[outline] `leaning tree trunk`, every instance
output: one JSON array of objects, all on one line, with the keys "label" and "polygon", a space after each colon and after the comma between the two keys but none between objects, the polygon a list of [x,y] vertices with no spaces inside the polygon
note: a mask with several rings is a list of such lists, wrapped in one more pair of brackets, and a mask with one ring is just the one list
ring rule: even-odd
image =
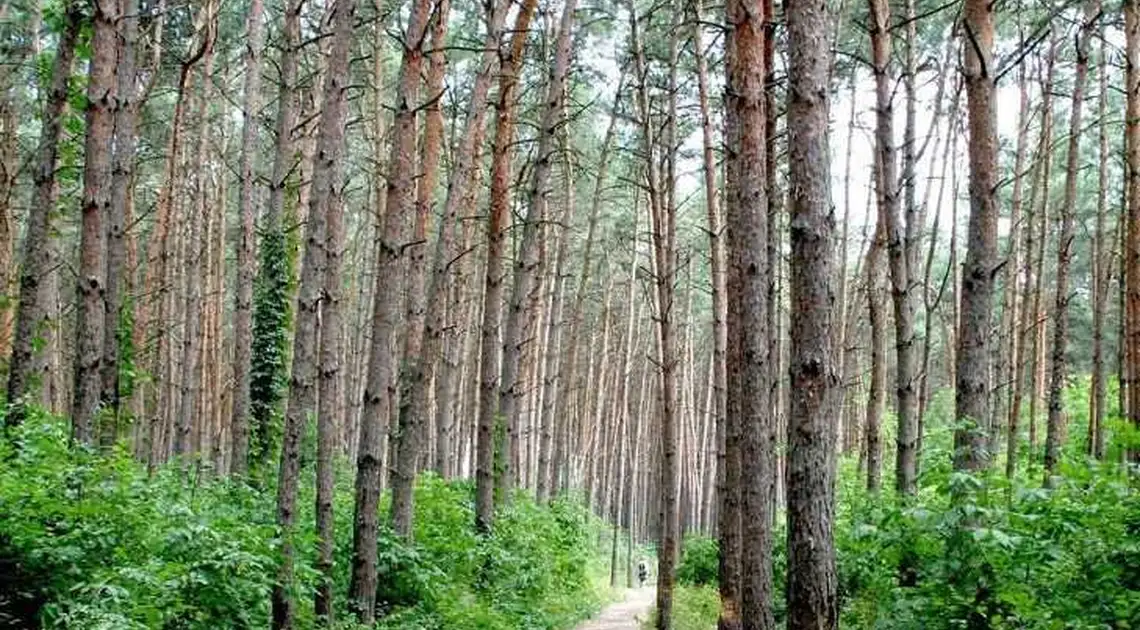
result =
[{"label": "leaning tree trunk", "polygon": [[[318,376],[323,363],[319,346],[319,313],[326,291],[327,236],[330,216],[333,230],[337,229],[340,210],[333,206],[340,203],[344,176],[345,124],[349,75],[349,51],[353,37],[354,0],[337,0],[330,9],[332,33],[317,140],[317,159],[314,164],[312,186],[302,265],[288,405],[286,411],[277,496],[277,522],[282,531],[281,567],[272,596],[273,628],[277,630],[293,628],[297,607],[289,592],[293,585],[293,542],[296,502],[300,470],[301,443],[309,417],[317,412]],[[325,600],[324,622],[331,625],[331,603]]]},{"label": "leaning tree trunk", "polygon": [[1064,430],[1063,398],[1067,368],[1069,285],[1073,240],[1075,236],[1075,218],[1080,158],[1080,143],[1083,97],[1087,80],[1089,47],[1100,12],[1100,0],[1085,0],[1084,19],[1076,44],[1077,57],[1070,112],[1070,124],[1064,200],[1061,210],[1061,225],[1058,237],[1053,336],[1044,463],[1046,484],[1049,484],[1059,462]]}]

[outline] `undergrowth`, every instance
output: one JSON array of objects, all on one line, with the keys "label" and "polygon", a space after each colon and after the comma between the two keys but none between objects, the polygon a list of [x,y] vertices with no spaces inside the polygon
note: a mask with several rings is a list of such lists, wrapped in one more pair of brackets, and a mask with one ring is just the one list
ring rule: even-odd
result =
[{"label": "undergrowth", "polygon": [[[199,469],[173,466],[149,473],[123,450],[103,454],[69,446],[66,422],[39,413],[0,443],[0,629],[33,627],[122,630],[153,628],[184,630],[269,627],[269,594],[276,578],[279,559],[272,492],[209,476]],[[607,595],[598,578],[603,572],[597,523],[576,502],[565,500],[541,507],[520,493],[498,513],[493,535],[481,538],[473,530],[474,488],[469,482],[448,482],[426,474],[417,488],[415,543],[403,543],[388,530],[381,530],[379,547],[381,583],[377,593],[383,616],[378,628],[470,630],[563,629],[594,612]],[[300,497],[296,598],[311,603],[317,578],[311,569],[314,551],[312,473],[307,469]],[[338,601],[343,607],[351,562],[353,493],[349,474],[341,474],[336,495],[336,571]],[[312,627],[311,606],[302,604],[299,627]],[[354,627],[343,608],[338,614],[338,628]]]}]

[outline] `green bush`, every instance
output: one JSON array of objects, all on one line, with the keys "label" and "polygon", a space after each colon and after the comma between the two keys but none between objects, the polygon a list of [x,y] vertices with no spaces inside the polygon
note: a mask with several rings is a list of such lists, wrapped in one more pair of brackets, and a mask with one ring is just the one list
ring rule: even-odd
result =
[{"label": "green bush", "polygon": [[683,545],[681,558],[677,571],[677,579],[680,584],[695,586],[716,586],[718,582],[719,568],[719,550],[717,540],[709,537],[692,535],[685,538]]},{"label": "green bush", "polygon": [[[124,450],[103,454],[69,446],[67,423],[35,413],[0,444],[0,587],[0,626],[123,630],[153,628],[184,630],[269,627],[269,598],[280,562],[273,493],[198,474],[193,467],[160,469],[151,475]],[[600,571],[597,525],[576,502],[564,501],[541,507],[521,494],[499,512],[493,534],[482,538],[474,532],[474,488],[470,482],[448,482],[426,474],[417,488],[415,543],[407,544],[382,528],[379,545],[381,628],[460,630],[567,629],[596,610],[604,597],[592,577]],[[304,470],[299,502],[295,596],[300,605],[298,627],[312,627],[311,603],[316,584],[312,468]],[[351,474],[339,474],[335,500],[337,604],[343,606],[351,567],[353,496]],[[348,623],[350,615],[342,609],[338,617]]]}]

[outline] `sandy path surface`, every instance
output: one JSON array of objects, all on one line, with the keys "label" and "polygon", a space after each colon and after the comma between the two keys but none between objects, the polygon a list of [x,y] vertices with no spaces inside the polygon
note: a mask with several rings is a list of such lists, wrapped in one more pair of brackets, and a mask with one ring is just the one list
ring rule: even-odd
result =
[{"label": "sandy path surface", "polygon": [[600,614],[578,626],[577,630],[641,630],[641,624],[648,619],[651,610],[655,602],[655,591],[652,587],[625,591],[625,600],[611,605],[603,610]]}]

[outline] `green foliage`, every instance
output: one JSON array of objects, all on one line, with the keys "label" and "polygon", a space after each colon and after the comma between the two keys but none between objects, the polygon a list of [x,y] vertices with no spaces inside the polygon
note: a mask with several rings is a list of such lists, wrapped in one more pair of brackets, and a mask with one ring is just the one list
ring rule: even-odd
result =
[{"label": "green foliage", "polygon": [[[0,566],[0,627],[143,629],[265,628],[269,625],[269,595],[280,561],[273,494],[175,466],[150,474],[124,450],[105,453],[68,446],[68,424],[32,408],[29,418],[0,446]],[[602,603],[600,527],[577,502],[566,500],[542,507],[520,493],[498,514],[494,533],[482,538],[474,531],[474,488],[470,482],[448,482],[426,474],[417,488],[414,544],[402,541],[383,528],[378,546],[381,578],[378,593],[382,629],[499,630],[571,628]],[[299,500],[295,597],[300,603],[299,627],[312,627],[311,601],[316,587],[313,483],[302,484]],[[344,607],[351,561],[353,488],[350,474],[339,474],[335,497],[336,583],[337,604]],[[343,608],[337,616],[348,624],[351,617]],[[313,480],[311,467],[302,472],[303,479]]]},{"label": "green foliage", "polygon": [[686,538],[683,544],[681,559],[677,569],[677,579],[680,584],[695,586],[716,586],[718,582],[719,568],[719,550],[717,540],[707,537],[694,535]]},{"label": "green foliage", "polygon": [[253,330],[250,384],[251,419],[250,461],[255,470],[276,459],[275,454],[281,439],[282,427],[282,403],[287,385],[289,330],[291,319],[291,298],[293,290],[293,255],[288,236],[281,227],[268,227],[261,235],[259,253],[259,270],[256,278],[253,311]]},{"label": "green foliage", "polygon": [[379,627],[472,630],[567,628],[596,610],[604,596],[591,579],[590,560],[601,556],[595,529],[588,524],[585,512],[577,503],[562,500],[543,508],[519,493],[496,517],[494,532],[484,539],[474,532],[474,485],[468,482],[447,483],[429,474],[417,486],[415,546],[408,548],[386,532],[381,557],[382,580],[378,599],[387,614]]},{"label": "green foliage", "polygon": [[0,471],[0,566],[8,564],[17,576],[10,584],[0,580],[0,612],[6,600],[23,602],[23,606],[10,608],[25,616],[38,613],[45,628],[183,628],[254,627],[267,618],[267,599],[277,564],[270,505],[247,489],[220,482],[189,481],[179,470],[164,471],[152,478],[122,450],[107,456],[68,447],[68,426],[36,413],[13,434],[14,442],[0,443],[0,457],[6,464]]}]

